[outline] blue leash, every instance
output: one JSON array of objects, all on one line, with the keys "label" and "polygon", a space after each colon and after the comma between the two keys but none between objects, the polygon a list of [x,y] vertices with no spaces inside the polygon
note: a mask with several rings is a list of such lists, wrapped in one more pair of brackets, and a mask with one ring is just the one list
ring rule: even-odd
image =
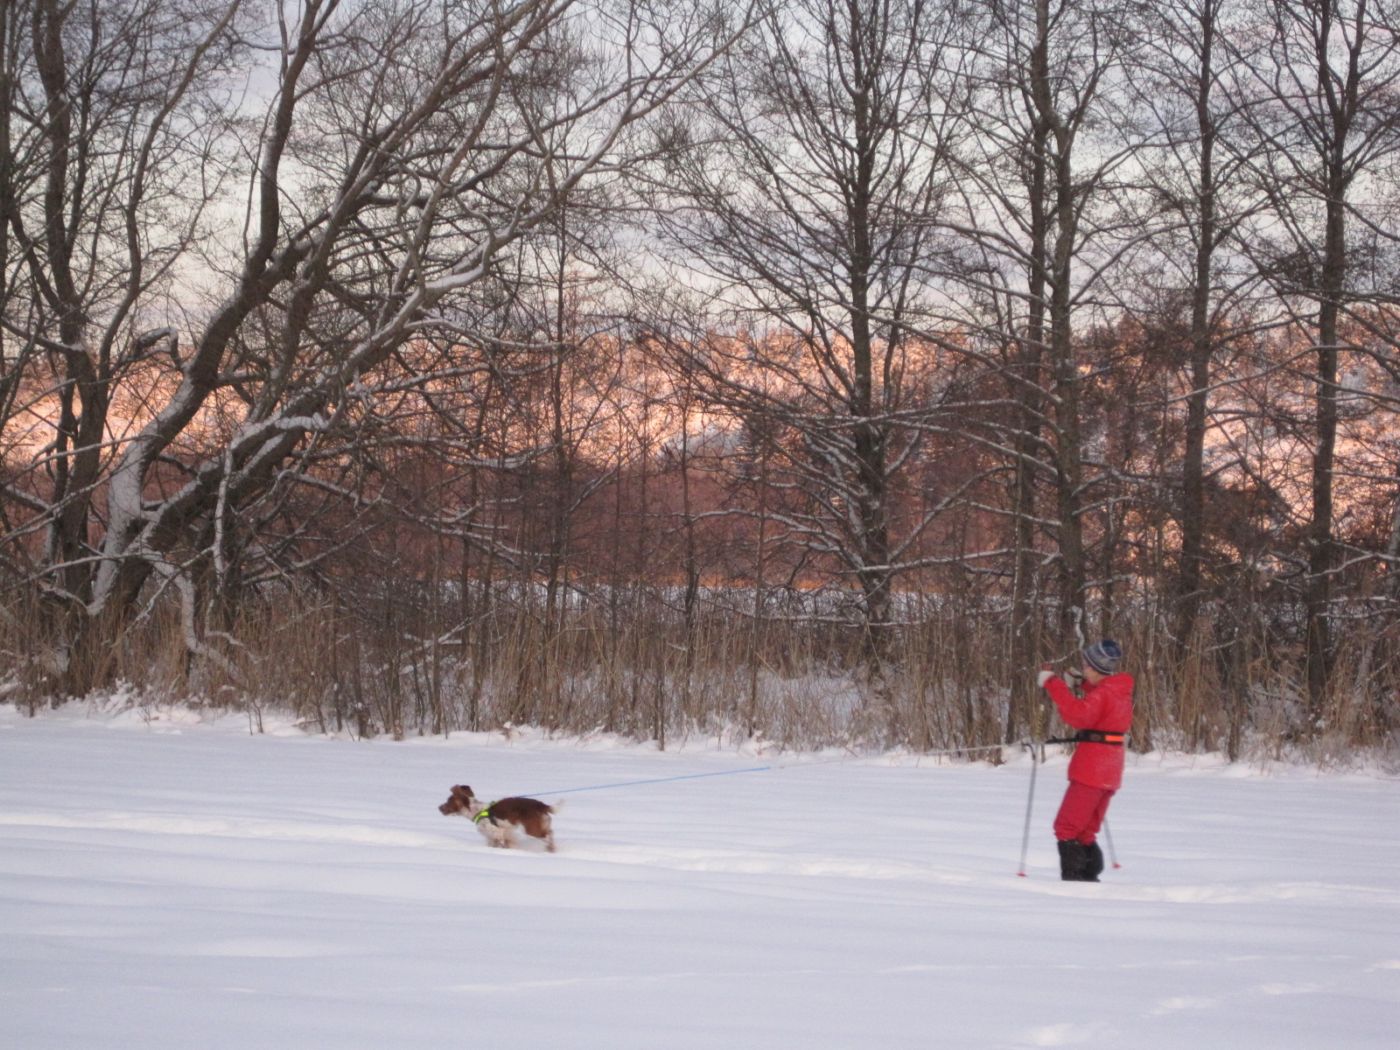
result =
[{"label": "blue leash", "polygon": [[616,788],[708,778],[773,770],[775,766],[760,766],[733,770],[675,776],[662,778],[635,780],[603,784],[553,791],[532,792],[531,796],[559,795]]},{"label": "blue leash", "polygon": [[[617,782],[554,791],[532,792],[530,798],[546,795],[559,795],[634,786],[656,784],[777,770],[796,767],[804,767],[849,761],[860,756],[843,756],[834,760],[768,765],[713,772]],[[1002,749],[1005,745],[992,745],[954,748],[924,753],[931,756],[970,753]]]}]

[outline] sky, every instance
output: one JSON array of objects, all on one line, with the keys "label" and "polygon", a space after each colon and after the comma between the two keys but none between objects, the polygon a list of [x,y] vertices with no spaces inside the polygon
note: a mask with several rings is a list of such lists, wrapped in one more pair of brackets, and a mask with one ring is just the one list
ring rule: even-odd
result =
[{"label": "sky", "polygon": [[[670,751],[608,737],[552,739],[536,731],[366,742],[308,734],[273,717],[254,735],[245,718],[175,709],[71,704],[33,719],[0,705],[0,1046],[17,1050],[168,1048],[801,1048],[1229,1047],[1238,1050],[1392,1047],[1400,1015],[1400,781],[1383,769],[1330,773],[1284,765],[1230,765],[1217,756],[1134,755],[1109,818],[1118,867],[1099,884],[1060,883],[1050,823],[1063,786],[1066,756],[1054,753],[1037,774],[1026,877],[1017,877],[1032,767],[1023,753],[997,765],[904,754],[791,753],[697,737]],[[559,852],[491,849],[469,821],[437,813],[452,783],[467,783],[486,799],[521,793],[564,804],[554,819]]]}]

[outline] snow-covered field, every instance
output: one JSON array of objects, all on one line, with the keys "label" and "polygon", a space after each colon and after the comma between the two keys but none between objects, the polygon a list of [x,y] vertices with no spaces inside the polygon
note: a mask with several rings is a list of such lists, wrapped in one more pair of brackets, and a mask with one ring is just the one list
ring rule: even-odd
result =
[{"label": "snow-covered field", "polygon": [[[1030,768],[1021,755],[1000,768],[897,756],[849,760],[718,750],[700,740],[668,753],[619,742],[466,736],[401,743],[330,740],[285,730],[254,737],[237,718],[202,724],[191,714],[92,716],[73,706],[32,720],[0,706],[0,1045],[10,1050],[345,1048],[648,1048],[1005,1048],[1079,1045],[1143,1050],[1395,1047],[1400,1029],[1400,784],[1381,775],[1228,767],[1215,760],[1150,757],[1133,761],[1110,820],[1121,867],[1099,885],[1059,883],[1049,825],[1064,779],[1063,755],[1040,768],[1028,878],[1016,877]],[[436,812],[454,781],[490,797],[739,770],[766,763],[777,769],[574,793],[556,819],[559,853],[489,850],[469,822]]]}]

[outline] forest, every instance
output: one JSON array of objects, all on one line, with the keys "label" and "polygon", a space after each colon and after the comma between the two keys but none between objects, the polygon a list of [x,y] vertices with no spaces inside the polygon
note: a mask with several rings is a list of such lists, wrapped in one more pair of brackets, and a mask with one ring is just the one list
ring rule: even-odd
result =
[{"label": "forest", "polygon": [[1400,1],[1350,0],[4,0],[0,24],[0,700],[29,710],[111,693],[249,713],[284,709],[319,731],[393,737],[527,726],[669,743],[698,734],[802,746],[958,750],[1045,736],[1050,727],[1034,674],[1104,635],[1121,641],[1138,686],[1133,748],[1302,758],[1329,766],[1400,748]]}]

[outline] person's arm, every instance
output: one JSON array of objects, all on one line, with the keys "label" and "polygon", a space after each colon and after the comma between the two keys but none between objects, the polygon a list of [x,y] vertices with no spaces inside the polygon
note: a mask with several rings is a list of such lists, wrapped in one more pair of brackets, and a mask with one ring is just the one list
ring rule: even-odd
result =
[{"label": "person's arm", "polygon": [[[1097,706],[1088,699],[1078,697],[1062,679],[1052,674],[1042,681],[1042,686],[1053,701],[1062,719],[1072,727],[1079,729],[1096,728]],[[1041,672],[1042,676],[1048,672]]]}]

